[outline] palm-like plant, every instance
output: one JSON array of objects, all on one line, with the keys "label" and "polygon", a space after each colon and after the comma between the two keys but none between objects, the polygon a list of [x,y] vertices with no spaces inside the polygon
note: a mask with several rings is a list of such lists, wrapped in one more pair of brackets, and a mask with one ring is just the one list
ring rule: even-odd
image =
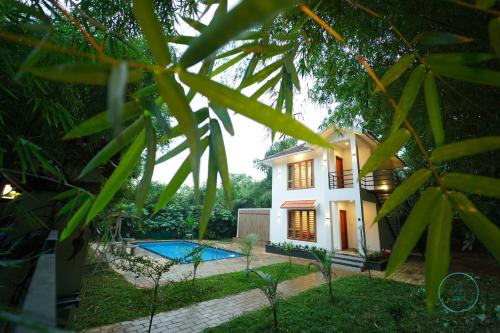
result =
[{"label": "palm-like plant", "polygon": [[200,264],[202,261],[202,257],[203,251],[206,249],[205,245],[200,244],[200,245],[194,248],[186,257],[186,259],[191,260],[192,260],[193,266],[193,273],[192,284],[194,287],[196,277],[197,269]]},{"label": "palm-like plant", "polygon": [[286,243],[283,243],[285,244],[281,246],[281,249],[288,255],[289,259],[289,263],[291,266],[291,260],[292,254],[294,247],[295,246],[291,243],[290,242]]},{"label": "palm-like plant", "polygon": [[259,238],[258,235],[254,234],[249,234],[243,238],[240,247],[241,252],[244,256],[246,261],[246,271],[247,277],[249,276],[250,268],[250,264],[254,257],[252,254],[253,249]]},{"label": "palm-like plant", "polygon": [[276,279],[271,275],[267,273],[261,271],[255,270],[250,270],[253,272],[259,277],[262,283],[259,285],[259,289],[264,293],[268,300],[273,314],[274,327],[276,332],[278,331],[278,321],[277,312],[280,299],[279,294],[277,288],[280,281],[282,279],[288,268],[288,266],[285,266],[280,273]]},{"label": "palm-like plant", "polygon": [[329,296],[331,301],[334,302],[332,287],[332,282],[334,273],[332,269],[332,265],[333,265],[331,253],[329,253],[325,250],[316,248],[313,248],[311,251],[316,259],[316,262],[310,262],[308,267],[314,266],[318,268],[321,272],[328,285],[329,291]]}]

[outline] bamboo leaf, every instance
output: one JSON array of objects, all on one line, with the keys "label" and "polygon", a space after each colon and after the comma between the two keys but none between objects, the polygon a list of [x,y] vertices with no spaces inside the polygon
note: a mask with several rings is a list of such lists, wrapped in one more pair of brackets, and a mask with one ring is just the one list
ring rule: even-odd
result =
[{"label": "bamboo leaf", "polygon": [[218,123],[214,118],[210,122],[210,151],[216,155],[214,156],[217,169],[220,175],[225,194],[227,207],[231,207],[231,200],[232,200],[230,180],[228,167],[226,154],[224,142],[222,134],[220,127]]},{"label": "bamboo leaf", "polygon": [[433,211],[430,217],[430,225],[428,230],[426,250],[425,269],[425,277],[427,296],[427,307],[429,311],[433,310],[438,298],[438,288],[440,283],[447,273],[449,268],[450,258],[450,243],[452,224],[452,210],[449,202],[445,195],[441,193],[437,198],[437,201],[433,203]]},{"label": "bamboo leaf", "polygon": [[495,59],[495,55],[488,53],[432,53],[424,58],[426,63],[430,66],[449,65],[449,64],[462,65],[474,64],[483,62]]},{"label": "bamboo leaf", "polygon": [[425,75],[425,65],[418,65],[412,72],[406,83],[401,96],[398,106],[400,111],[395,115],[391,129],[391,133],[393,133],[399,128],[401,124],[406,118],[410,109],[411,109],[416,98],[418,94]]},{"label": "bamboo leaf", "polygon": [[77,189],[73,188],[75,189],[70,189],[70,190],[59,193],[51,198],[51,200],[57,201],[61,201],[66,199],[68,198],[72,198],[76,195],[77,195],[82,192],[78,189]]},{"label": "bamboo leaf", "polygon": [[198,31],[198,32],[202,32],[207,26],[199,21],[191,19],[191,18],[183,16],[181,16],[182,20],[184,21],[194,29]]},{"label": "bamboo leaf", "polygon": [[300,81],[298,76],[297,71],[293,62],[293,58],[294,57],[290,56],[286,58],[284,63],[286,70],[289,74],[294,85],[299,92],[300,90]]},{"label": "bamboo leaf", "polygon": [[251,98],[256,100],[257,99],[263,94],[269,90],[276,86],[276,85],[282,78],[282,72],[281,72],[277,74],[277,75],[270,79],[264,84],[253,94],[252,94]]},{"label": "bamboo leaf", "polygon": [[151,118],[151,116],[148,116],[145,123],[147,152],[146,157],[143,175],[139,184],[137,188],[136,200],[135,201],[137,211],[140,212],[144,206],[148,191],[152,178],[155,166],[156,148],[156,135]]},{"label": "bamboo leaf", "polygon": [[395,189],[395,190],[385,202],[378,212],[373,222],[374,223],[380,221],[383,217],[387,215],[402,203],[428,180],[432,173],[429,169],[423,168],[415,172],[404,182]]},{"label": "bamboo leaf", "polygon": [[500,72],[493,70],[470,67],[450,64],[451,65],[437,65],[432,67],[432,70],[440,75],[457,80],[470,83],[486,85],[500,87]]},{"label": "bamboo leaf", "polygon": [[127,81],[128,69],[126,63],[122,61],[117,65],[112,67],[110,76],[109,77],[107,95],[107,103],[109,119],[109,122],[115,134],[115,137],[119,133],[125,97],[125,92]]},{"label": "bamboo leaf", "polygon": [[476,0],[476,7],[481,8],[483,9],[492,7],[495,4],[496,0]]},{"label": "bamboo leaf", "polygon": [[193,175],[195,196],[198,196],[199,182],[199,163],[201,155],[200,150],[197,126],[197,122],[194,115],[184,94],[183,88],[180,85],[170,73],[162,73],[158,74],[155,74],[155,79],[158,85],[159,91],[161,95],[166,102],[172,115],[176,118],[189,143],[191,163],[191,170]]},{"label": "bamboo leaf", "polygon": [[[106,64],[94,64],[79,63],[75,64],[67,64],[45,67],[25,67],[21,70],[24,72],[28,72],[34,75],[45,79],[63,82],[80,84],[101,85],[107,85],[111,67]],[[135,82],[143,78],[143,74],[142,70],[128,71],[127,82]]]},{"label": "bamboo leaf", "polygon": [[[282,78],[275,107],[276,110],[281,113],[283,108],[285,93],[285,84],[284,77],[285,73],[282,72]],[[274,137],[273,135],[273,139],[274,141]]]},{"label": "bamboo leaf", "polygon": [[489,24],[489,34],[490,44],[493,49],[498,57],[500,57],[500,17],[491,20]]},{"label": "bamboo leaf", "polygon": [[87,216],[85,224],[87,224],[103,210],[116,193],[127,180],[128,176],[130,175],[140,158],[142,152],[146,143],[145,131],[142,131],[137,137],[121,160],[118,166],[107,181],[95,200]]},{"label": "bamboo leaf", "polygon": [[291,116],[293,116],[293,85],[292,80],[289,73],[285,70],[284,69],[283,80],[283,95],[286,113],[290,115]]},{"label": "bamboo leaf", "polygon": [[442,121],[440,106],[440,99],[435,80],[434,75],[430,70],[426,75],[424,82],[424,87],[426,107],[432,132],[434,137],[435,142],[437,147],[442,146],[444,142],[445,136]]},{"label": "bamboo leaf", "polygon": [[257,24],[266,22],[271,19],[284,9],[289,7],[296,1],[284,0],[267,1],[253,0],[244,0],[234,7],[230,12],[225,15],[217,15],[199,37],[192,42],[179,61],[180,67],[187,68],[197,63],[213,53],[218,49],[237,36]]},{"label": "bamboo leaf", "polygon": [[210,145],[209,153],[208,172],[207,180],[206,191],[203,203],[199,224],[199,238],[203,239],[213,208],[215,204],[216,197],[217,183],[217,170],[215,153]]},{"label": "bamboo leaf", "polygon": [[468,37],[450,33],[446,32],[439,32],[434,31],[430,32],[423,32],[416,36],[414,40],[416,43],[428,46],[445,45],[451,45],[456,44],[469,43],[473,41],[474,39]]},{"label": "bamboo leaf", "polygon": [[452,191],[447,193],[454,208],[459,214],[461,218],[466,225],[495,257],[497,261],[500,261],[500,229],[478,210],[472,202],[468,200],[464,194]]},{"label": "bamboo leaf", "polygon": [[387,276],[393,273],[406,259],[415,246],[429,222],[429,218],[434,210],[434,205],[442,193],[438,187],[429,187],[424,192],[411,211],[402,228],[393,248],[385,274]]},{"label": "bamboo leaf", "polygon": [[60,208],[56,214],[56,218],[57,217],[63,216],[69,213],[74,211],[75,207],[79,206],[80,202],[81,204],[82,195],[79,191],[75,196],[75,197],[68,201],[64,206]]},{"label": "bamboo leaf", "polygon": [[[384,87],[387,88],[405,72],[413,62],[415,60],[415,56],[411,53],[403,56],[395,63],[390,67],[388,71],[384,74],[380,80]],[[375,92],[380,91],[377,86],[374,91]]]},{"label": "bamboo leaf", "polygon": [[332,147],[331,143],[302,124],[288,115],[280,114],[270,107],[243,95],[242,94],[216,82],[210,80],[204,77],[185,72],[178,73],[182,81],[192,89],[204,95],[212,102],[225,107],[256,121],[275,130],[304,141],[326,147]]},{"label": "bamboo leaf", "polygon": [[[102,131],[110,128],[109,116],[107,111],[98,114],[86,120],[81,123],[76,127],[67,133],[63,138],[65,140],[88,136]],[[143,112],[142,111],[137,103],[133,101],[124,104],[122,115],[122,121],[126,121],[139,115]]]},{"label": "bamboo leaf", "polygon": [[239,90],[253,74],[258,63],[260,58],[257,54],[254,54],[250,60],[248,65],[242,78],[239,86],[238,87]]},{"label": "bamboo leaf", "polygon": [[160,210],[165,207],[165,206],[171,199],[180,187],[184,182],[190,172],[190,157],[188,156],[184,161],[168,184],[163,191],[160,196],[154,208],[154,212],[155,214]]},{"label": "bamboo leaf", "polygon": [[226,130],[230,135],[234,136],[234,131],[231,119],[227,110],[225,107],[222,107],[216,104],[210,103],[210,107],[221,121],[223,125]]},{"label": "bamboo leaf", "polygon": [[[164,162],[168,160],[177,155],[189,147],[188,142],[185,140],[174,148],[169,151],[155,162],[155,164],[159,164]],[[209,128],[208,126],[204,127],[200,130],[202,130],[200,136],[204,135],[208,130]],[[203,139],[199,142],[203,147],[203,141],[207,139]]]},{"label": "bamboo leaf", "polygon": [[368,159],[360,172],[358,177],[358,181],[363,178],[367,174],[375,170],[379,167],[388,159],[395,155],[403,146],[407,142],[410,137],[410,134],[408,130],[401,128],[396,131],[395,133],[391,134],[389,138],[382,143]]},{"label": "bamboo leaf", "polygon": [[166,41],[170,43],[186,45],[188,45],[193,42],[196,38],[195,36],[187,36],[181,35],[177,35],[175,36],[165,36]]},{"label": "bamboo leaf", "polygon": [[252,76],[246,79],[237,89],[241,89],[249,86],[255,83],[261,82],[263,80],[267,78],[274,72],[280,68],[283,64],[283,59],[279,59],[273,63],[263,68]]},{"label": "bamboo leaf", "polygon": [[457,159],[462,157],[469,156],[486,152],[495,150],[500,149],[500,136],[492,136],[488,137],[485,137],[465,140],[456,142],[434,149],[432,152],[430,160],[433,162],[442,162]]},{"label": "bamboo leaf", "polygon": [[[154,208],[154,215],[165,206],[172,198],[176,192],[184,182],[187,177],[191,171],[190,166],[190,155],[184,161],[163,191],[160,196]],[[203,139],[205,140],[201,140],[201,153],[203,153],[208,145],[208,139]]]},{"label": "bamboo leaf", "polygon": [[60,241],[64,240],[73,233],[73,232],[78,226],[82,221],[89,210],[92,204],[92,199],[88,198],[84,203],[75,213],[69,220],[61,233],[60,237]]},{"label": "bamboo leaf", "polygon": [[253,42],[252,43],[248,43],[227,51],[219,54],[215,56],[215,59],[218,59],[226,57],[242,52],[249,54],[252,53],[256,56],[263,56],[270,57],[276,55],[285,53],[292,48],[291,44],[280,45],[272,44],[265,44]]},{"label": "bamboo leaf", "polygon": [[109,160],[120,151],[130,143],[143,130],[145,121],[142,116],[129,126],[118,136],[113,139],[92,158],[87,164],[81,172],[78,177],[78,180],[86,176],[90,172],[96,168]]},{"label": "bamboo leaf", "polygon": [[227,69],[236,64],[246,57],[247,57],[248,54],[243,53],[233,58],[225,63],[214,70],[212,72],[210,76],[210,77],[214,77],[223,72]]},{"label": "bamboo leaf", "polygon": [[133,12],[141,28],[151,50],[157,62],[161,66],[167,66],[171,61],[171,57],[167,42],[164,34],[163,29],[154,12],[153,0],[133,0]]},{"label": "bamboo leaf", "polygon": [[473,193],[484,196],[488,196],[500,199],[500,179],[488,177],[459,173],[448,172],[442,177],[443,184],[449,188],[466,192]]}]

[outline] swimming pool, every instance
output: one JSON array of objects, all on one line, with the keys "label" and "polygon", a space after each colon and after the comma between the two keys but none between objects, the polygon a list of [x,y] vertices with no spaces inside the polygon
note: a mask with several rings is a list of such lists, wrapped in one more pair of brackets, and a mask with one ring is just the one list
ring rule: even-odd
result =
[{"label": "swimming pool", "polygon": [[[161,241],[159,242],[135,242],[134,244],[140,247],[169,259],[179,260],[182,263],[192,263],[192,258],[185,257],[190,254],[194,249],[201,246],[195,243],[186,241]],[[242,254],[235,252],[218,248],[215,248],[207,246],[202,253],[202,261],[208,261],[240,257]]]}]

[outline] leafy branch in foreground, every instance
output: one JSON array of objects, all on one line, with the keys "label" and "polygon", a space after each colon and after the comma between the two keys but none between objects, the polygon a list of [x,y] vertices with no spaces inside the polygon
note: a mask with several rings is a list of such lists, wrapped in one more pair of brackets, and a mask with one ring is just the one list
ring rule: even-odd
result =
[{"label": "leafy branch in foreground", "polygon": [[[359,178],[378,168],[405,145],[411,137],[415,142],[427,164],[426,168],[419,170],[396,190],[383,205],[376,217],[374,223],[378,221],[403,202],[432,176],[435,184],[426,189],[410,213],[398,237],[386,271],[386,275],[393,273],[397,267],[405,261],[425,229],[429,224],[426,253],[426,280],[428,309],[432,311],[437,301],[437,286],[447,273],[450,260],[451,223],[454,209],[465,223],[485,245],[498,260],[500,260],[500,229],[483,215],[478,210],[462,193],[452,191],[453,188],[466,192],[499,197],[500,189],[489,185],[498,183],[497,179],[467,175],[462,176],[454,174],[447,176],[448,170],[442,163],[454,159],[500,149],[500,137],[486,137],[445,144],[445,133],[442,121],[441,109],[435,76],[444,83],[446,78],[483,85],[500,86],[500,72],[472,67],[463,66],[464,63],[472,64],[496,57],[494,55],[478,56],[471,54],[445,54],[422,57],[395,26],[389,21],[391,28],[411,52],[402,57],[379,79],[363,56],[357,57],[375,83],[376,91],[384,93],[395,112],[391,134],[368,159],[360,172]],[[423,80],[427,113],[436,148],[429,153],[415,129],[407,118]],[[445,45],[465,43],[471,41],[458,35],[435,32],[427,32],[415,37],[414,43]],[[419,61],[405,86],[399,104],[389,95],[387,88],[412,66],[415,60]],[[344,39],[325,22],[314,15],[302,10],[327,30],[336,39],[344,44]],[[352,4],[375,18],[384,20],[383,16],[364,6]],[[497,33],[495,29],[489,33],[491,42],[495,49],[499,42],[495,37]],[[402,124],[406,128],[399,128]]]},{"label": "leafy branch in foreground", "polygon": [[[353,53],[358,49],[307,6],[294,1],[275,1],[243,0],[228,12],[226,1],[208,2],[205,9],[217,6],[211,22],[206,25],[197,24],[191,19],[184,20],[200,32],[197,36],[166,36],[150,0],[133,2],[133,12],[155,61],[151,63],[109,56],[97,41],[99,36],[94,36],[64,6],[54,0],[46,4],[48,10],[61,11],[70,24],[77,28],[92,49],[84,52],[7,31],[0,32],[0,39],[47,50],[54,53],[70,54],[83,62],[44,67],[31,63],[20,71],[51,80],[75,84],[108,86],[108,110],[81,123],[66,134],[66,139],[105,134],[110,128],[114,133],[113,138],[91,161],[83,171],[88,172],[111,160],[112,156],[121,155],[120,162],[95,199],[82,200],[62,235],[66,237],[80,226],[85,226],[103,211],[141,159],[143,150],[147,148],[145,170],[136,202],[140,208],[155,166],[153,152],[160,144],[182,136],[185,142],[155,162],[165,162],[188,148],[190,154],[160,196],[155,207],[156,212],[165,206],[190,173],[198,193],[200,157],[209,148],[209,173],[198,237],[203,238],[213,206],[219,175],[229,204],[231,196],[228,184],[228,171],[219,121],[230,134],[235,133],[227,110],[233,111],[269,127],[273,133],[279,132],[330,149],[331,143],[293,118],[293,91],[300,88],[294,63],[305,20],[309,17],[340,43],[343,51]],[[470,193],[499,198],[498,180],[477,175],[459,174],[450,169],[449,161],[500,149],[500,137],[494,136],[451,142],[445,133],[440,88],[452,90],[449,80],[495,88],[500,87],[500,73],[495,66],[482,66],[484,62],[498,59],[500,28],[498,12],[492,9],[468,6],[495,16],[489,23],[488,30],[492,50],[476,53],[443,52],[448,46],[459,46],[472,41],[469,37],[441,31],[424,31],[409,41],[391,21],[369,8],[350,1],[351,5],[388,25],[401,41],[402,56],[379,78],[362,54],[353,54],[374,82],[374,92],[383,94],[394,111],[391,133],[372,155],[361,170],[362,175],[379,168],[386,160],[411,142],[415,144],[426,165],[413,174],[384,204],[376,218],[380,219],[396,208],[413,193],[422,193],[402,229],[389,263],[388,275],[404,262],[421,234],[428,228],[427,271],[428,308],[432,309],[436,300],[436,284],[444,275],[449,264],[450,220],[454,212],[499,261],[500,259],[500,230],[464,194]],[[422,89],[434,146],[429,148],[408,118]],[[31,145],[20,142],[14,149],[22,162],[24,179],[28,170],[27,158],[34,160],[46,172],[55,176],[60,173],[49,161],[49,157]],[[238,88],[229,88],[213,79],[246,57],[250,60]],[[268,22],[286,17],[288,13],[301,17],[283,36],[271,38],[268,32]],[[33,18],[33,22],[51,29],[50,18],[36,6],[18,5],[16,9]],[[149,117],[168,112],[176,118],[178,125],[171,129],[151,122]],[[388,89],[410,73],[398,102],[390,94]],[[259,102],[257,98],[279,86],[277,100],[270,105]],[[197,111],[192,111],[191,102],[198,93],[207,100],[207,107]],[[174,43],[183,43],[188,47],[181,55],[173,54],[169,46]],[[251,97],[245,96],[240,89],[252,85],[260,86]],[[155,82],[139,89],[137,84],[148,78]],[[200,63],[200,69],[196,74],[187,70]],[[431,52],[436,45],[440,47],[440,53]],[[190,89],[185,94],[182,83]]]}]

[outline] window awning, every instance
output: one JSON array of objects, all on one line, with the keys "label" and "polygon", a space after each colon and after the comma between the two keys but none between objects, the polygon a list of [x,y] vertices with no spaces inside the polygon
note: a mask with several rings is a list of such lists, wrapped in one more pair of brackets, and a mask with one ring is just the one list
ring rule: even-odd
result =
[{"label": "window awning", "polygon": [[288,209],[314,209],[318,206],[318,202],[315,200],[295,200],[293,201],[285,201],[281,204],[281,208]]}]

